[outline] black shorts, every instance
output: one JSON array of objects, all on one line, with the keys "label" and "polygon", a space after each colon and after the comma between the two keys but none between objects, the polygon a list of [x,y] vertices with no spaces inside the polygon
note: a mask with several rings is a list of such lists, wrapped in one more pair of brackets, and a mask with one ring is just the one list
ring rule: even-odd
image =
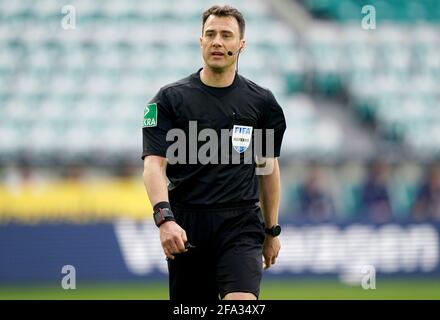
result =
[{"label": "black shorts", "polygon": [[262,214],[259,205],[223,209],[191,210],[173,208],[177,223],[186,231],[189,242],[196,247],[184,253],[175,255],[175,260],[168,260],[170,300],[183,301],[215,301],[231,292],[246,292],[253,293],[258,299],[262,272],[262,247],[265,237]]}]

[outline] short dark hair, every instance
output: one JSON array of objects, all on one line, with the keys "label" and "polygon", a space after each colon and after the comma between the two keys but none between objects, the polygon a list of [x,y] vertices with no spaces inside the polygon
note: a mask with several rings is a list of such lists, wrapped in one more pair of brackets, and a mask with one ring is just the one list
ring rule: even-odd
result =
[{"label": "short dark hair", "polygon": [[215,5],[205,11],[202,16],[202,31],[203,33],[204,26],[206,21],[210,15],[212,15],[220,17],[226,17],[231,16],[235,18],[237,20],[239,28],[240,34],[240,38],[241,40],[244,36],[245,28],[245,21],[243,16],[240,11],[239,11],[235,8],[228,5],[221,6]]}]

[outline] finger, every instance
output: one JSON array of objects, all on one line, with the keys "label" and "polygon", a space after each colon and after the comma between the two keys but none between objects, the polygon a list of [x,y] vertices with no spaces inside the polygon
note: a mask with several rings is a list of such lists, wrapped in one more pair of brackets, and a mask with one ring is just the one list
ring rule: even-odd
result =
[{"label": "finger", "polygon": [[184,252],[188,250],[186,249],[183,241],[181,238],[177,238],[174,243],[175,243],[175,244],[177,248],[179,253]]},{"label": "finger", "polygon": [[186,233],[184,229],[182,229],[182,233],[181,237],[183,242],[186,243],[188,241]]},{"label": "finger", "polygon": [[177,252],[175,246],[174,242],[171,240],[166,240],[162,245],[163,248],[167,255],[168,256],[172,255]]},{"label": "finger", "polygon": [[271,265],[271,262],[269,258],[264,257],[265,262],[265,266],[264,269],[268,269]]},{"label": "finger", "polygon": [[175,257],[171,254],[170,253],[168,249],[164,248],[164,252],[167,259],[175,260],[174,259]]},{"label": "finger", "polygon": [[277,258],[275,255],[273,258],[272,256],[271,263],[272,265],[276,263],[276,258]]},{"label": "finger", "polygon": [[170,255],[171,254],[179,253],[179,251],[175,242],[171,240],[170,240],[167,247],[169,251]]}]

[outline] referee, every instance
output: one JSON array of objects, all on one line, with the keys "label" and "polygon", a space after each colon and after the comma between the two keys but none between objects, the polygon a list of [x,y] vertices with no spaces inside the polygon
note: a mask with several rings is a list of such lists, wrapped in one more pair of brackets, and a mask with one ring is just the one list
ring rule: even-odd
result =
[{"label": "referee", "polygon": [[[190,76],[161,88],[144,110],[143,137],[144,183],[154,210],[154,220],[160,231],[160,241],[168,262],[170,299],[180,301],[251,300],[258,299],[263,268],[268,268],[275,263],[280,249],[278,215],[280,192],[280,176],[278,162],[282,140],[286,127],[283,111],[270,91],[239,75],[236,69],[239,54],[245,47],[244,33],[245,23],[243,16],[237,9],[229,6],[211,6],[203,15],[200,43],[204,62],[202,68]],[[221,142],[211,155],[225,158],[231,161],[201,162],[198,156],[204,143],[200,139],[200,133],[207,129],[219,134],[225,130],[229,133],[226,143]],[[264,131],[260,159],[265,160],[265,166],[272,169],[269,173],[258,175],[259,164],[253,155],[246,163],[244,154],[253,146],[257,149],[254,142],[257,130]],[[169,135],[174,129],[185,134],[185,146],[191,145],[196,138],[196,150],[178,148],[180,162],[170,161],[169,148],[177,141],[170,139]],[[239,162],[233,162],[232,158],[238,155]],[[191,132],[196,124],[196,135]],[[272,152],[266,151],[267,147],[272,147]]]}]

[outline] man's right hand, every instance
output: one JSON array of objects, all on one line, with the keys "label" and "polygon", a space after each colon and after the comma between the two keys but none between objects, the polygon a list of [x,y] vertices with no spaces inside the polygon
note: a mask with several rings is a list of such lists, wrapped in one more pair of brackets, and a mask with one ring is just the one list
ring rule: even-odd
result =
[{"label": "man's right hand", "polygon": [[174,254],[182,253],[188,251],[185,247],[185,243],[187,242],[187,238],[185,230],[179,226],[176,222],[172,221],[167,221],[161,225],[159,229],[160,231],[160,239],[162,247],[167,258],[174,259]]}]

